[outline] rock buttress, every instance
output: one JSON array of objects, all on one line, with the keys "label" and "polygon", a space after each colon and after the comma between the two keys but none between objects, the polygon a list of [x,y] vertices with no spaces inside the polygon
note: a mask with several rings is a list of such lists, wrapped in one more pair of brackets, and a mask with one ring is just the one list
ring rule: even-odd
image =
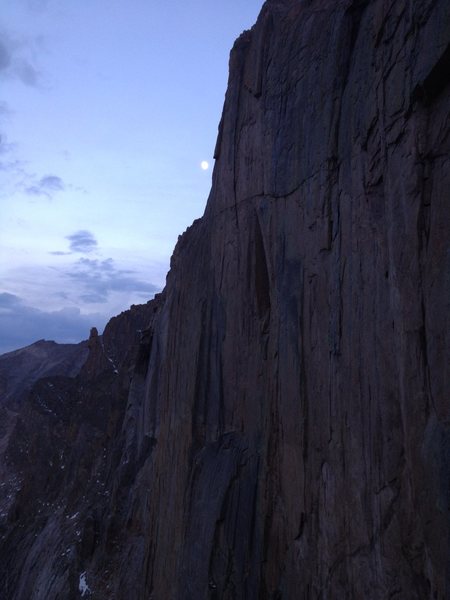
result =
[{"label": "rock buttress", "polygon": [[450,76],[448,68],[450,10],[447,1],[316,2],[266,2],[256,26],[237,41],[230,58],[230,78],[218,141],[212,190],[204,217],[181,240],[166,288],[167,300],[154,334],[158,340],[151,354],[141,424],[155,441],[144,469],[147,490],[135,493],[143,513],[138,527],[145,538],[142,567],[148,577],[142,597],[197,599],[430,598],[450,597],[449,544],[449,304]]}]

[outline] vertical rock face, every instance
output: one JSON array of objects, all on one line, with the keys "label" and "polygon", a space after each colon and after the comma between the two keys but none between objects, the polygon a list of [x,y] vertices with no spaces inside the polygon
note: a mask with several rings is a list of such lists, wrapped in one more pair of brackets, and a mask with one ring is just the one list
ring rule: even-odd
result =
[{"label": "vertical rock face", "polygon": [[167,299],[154,335],[158,341],[150,358],[145,406],[154,407],[144,422],[156,442],[149,464],[149,511],[140,527],[150,535],[148,571],[153,598],[445,598],[449,596],[449,326],[449,204],[450,10],[448,2],[290,2],[267,2],[254,29],[238,39],[231,56],[231,75],[216,151],[217,160],[212,191],[204,218],[182,239],[168,280]]},{"label": "vertical rock face", "polygon": [[[4,552],[29,554],[16,569],[8,562],[11,599],[88,597],[124,599],[373,599],[444,600],[450,596],[450,403],[449,399],[450,197],[450,6],[446,0],[303,0],[267,1],[254,28],[240,36],[231,53],[229,85],[217,143],[213,185],[205,214],[178,240],[164,295],[145,309],[148,326],[136,351],[131,332],[116,345],[119,387],[113,385],[106,363],[91,357],[71,394],[112,410],[85,434],[101,441],[84,447],[85,465],[70,486],[70,501],[52,474],[46,476],[62,507],[80,513],[72,520],[30,520],[23,531],[20,515],[4,521]],[[102,468],[92,467],[100,442],[106,457]],[[30,559],[30,530],[41,543]],[[71,538],[63,564],[55,556]]]}]

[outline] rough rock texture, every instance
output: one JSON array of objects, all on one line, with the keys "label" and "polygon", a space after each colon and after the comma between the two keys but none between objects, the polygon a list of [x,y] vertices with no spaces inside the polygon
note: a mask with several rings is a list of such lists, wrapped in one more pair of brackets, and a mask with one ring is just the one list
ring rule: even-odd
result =
[{"label": "rough rock texture", "polygon": [[[449,390],[450,210],[450,5],[447,0],[268,0],[254,28],[240,37],[231,53],[229,85],[217,143],[213,185],[205,214],[178,240],[164,294],[148,306],[148,324],[135,359],[125,336],[115,348],[121,356],[112,372],[93,337],[91,356],[77,386],[64,396],[56,427],[45,414],[33,438],[27,414],[10,450],[15,474],[25,459],[17,455],[18,441],[50,439],[55,454],[62,445],[69,475],[62,486],[59,473],[41,467],[47,479],[29,483],[31,467],[25,473],[4,523],[1,577],[12,600],[78,598],[88,585],[83,597],[120,600],[299,599],[447,600],[450,596],[450,407]],[[39,513],[30,514],[30,487],[55,504],[39,521]]]},{"label": "rough rock texture", "polygon": [[58,375],[70,377],[76,377],[88,356],[88,347],[86,341],[79,344],[59,344],[52,341],[41,340],[21,349],[0,355],[0,406],[15,404],[11,408],[17,409],[23,399],[37,380],[43,377]]},{"label": "rough rock texture", "polygon": [[[8,435],[3,437],[0,449],[0,597],[8,600],[17,598],[42,600],[78,598],[84,589],[81,567],[97,542],[100,533],[106,538],[105,557],[111,545],[110,520],[115,511],[114,481],[121,451],[121,428],[127,403],[131,369],[135,369],[137,352],[144,329],[149,325],[160,300],[156,299],[145,305],[134,307],[109,321],[102,337],[93,328],[88,342],[89,356],[76,377],[48,376],[37,381],[23,401],[19,413],[12,413]],[[104,599],[112,597],[105,591]]]},{"label": "rough rock texture", "polygon": [[54,376],[75,377],[80,371],[87,358],[89,352],[87,341],[79,344],[58,344],[51,341],[40,340],[26,347],[0,356],[0,498],[7,502],[0,502],[0,523],[6,515],[5,508],[13,496],[12,490],[17,487],[18,475],[14,468],[11,472],[6,465],[6,453],[12,440],[13,446],[17,441],[15,434],[18,415],[28,396],[33,386],[40,378]]}]

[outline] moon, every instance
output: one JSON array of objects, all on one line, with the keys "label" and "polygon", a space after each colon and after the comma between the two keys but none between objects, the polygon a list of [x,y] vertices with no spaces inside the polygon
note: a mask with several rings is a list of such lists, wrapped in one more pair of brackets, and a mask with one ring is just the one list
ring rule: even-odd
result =
[{"label": "moon", "polygon": [[205,160],[200,163],[200,165],[201,169],[205,171],[208,170],[209,166],[209,163]]}]

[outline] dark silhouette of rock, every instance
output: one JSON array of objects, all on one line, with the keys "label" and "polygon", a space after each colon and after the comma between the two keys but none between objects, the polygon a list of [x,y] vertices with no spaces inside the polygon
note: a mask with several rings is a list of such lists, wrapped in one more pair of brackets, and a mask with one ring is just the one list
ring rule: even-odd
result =
[{"label": "dark silhouette of rock", "polygon": [[80,566],[90,559],[99,542],[99,536],[109,532],[109,521],[114,513],[115,495],[114,491],[116,472],[120,465],[123,442],[121,433],[131,376],[144,327],[150,325],[159,297],[146,305],[134,306],[109,322],[102,336],[93,328],[88,342],[89,356],[76,377],[56,376],[42,378],[35,383],[12,422],[8,436],[0,448],[0,517],[1,555],[0,574],[1,588],[5,598],[77,598],[84,589],[85,580]]},{"label": "dark silhouette of rock", "polygon": [[101,340],[91,336],[89,357],[79,376],[38,381],[22,412],[6,453],[7,482],[1,526],[0,577],[7,597],[16,600],[87,597],[114,600],[291,599],[447,600],[450,596],[449,529],[450,494],[449,309],[450,74],[447,67],[450,36],[450,4],[445,0],[386,1],[268,0],[254,28],[237,39],[230,58],[230,78],[217,142],[212,191],[204,214],[178,239],[163,295],[112,320]]},{"label": "dark silhouette of rock", "polygon": [[57,375],[74,377],[78,374],[88,355],[88,348],[85,341],[78,344],[59,344],[52,341],[40,340],[24,348],[0,355],[0,405],[17,409],[24,397],[29,391],[34,383],[40,378]]}]

